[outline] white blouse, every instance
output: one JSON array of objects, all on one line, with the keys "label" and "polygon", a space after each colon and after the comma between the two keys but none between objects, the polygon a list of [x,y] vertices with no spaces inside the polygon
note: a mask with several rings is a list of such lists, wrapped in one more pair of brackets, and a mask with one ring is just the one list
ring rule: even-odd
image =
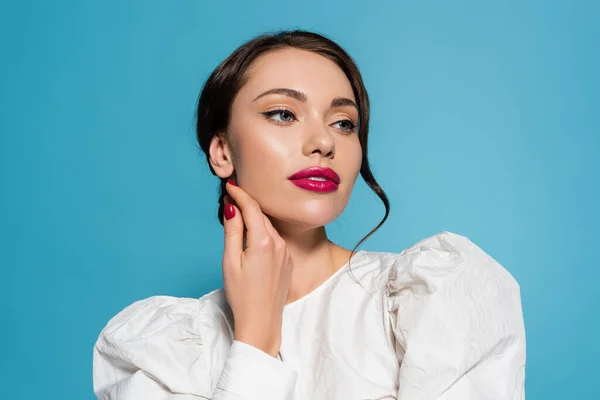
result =
[{"label": "white blouse", "polygon": [[233,317],[222,288],[197,299],[156,296],[133,303],[110,320],[99,336],[94,348],[93,371],[94,392],[99,399],[112,400],[247,400],[321,400],[387,399],[410,400],[524,400],[525,336],[519,285],[501,265],[465,237],[449,232],[442,232],[419,242],[400,253],[357,251],[350,261],[312,292],[284,308],[280,357],[275,358],[252,346],[233,340]]}]

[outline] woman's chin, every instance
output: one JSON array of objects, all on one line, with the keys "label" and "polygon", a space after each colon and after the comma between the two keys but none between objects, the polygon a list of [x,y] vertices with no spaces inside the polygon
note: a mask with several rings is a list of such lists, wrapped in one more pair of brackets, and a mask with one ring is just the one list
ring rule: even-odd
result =
[{"label": "woman's chin", "polygon": [[266,213],[274,223],[274,225],[279,225],[283,224],[287,225],[291,225],[308,229],[313,229],[325,226],[335,220],[340,215],[330,210],[309,210],[299,209],[294,211],[281,212],[272,214]]}]

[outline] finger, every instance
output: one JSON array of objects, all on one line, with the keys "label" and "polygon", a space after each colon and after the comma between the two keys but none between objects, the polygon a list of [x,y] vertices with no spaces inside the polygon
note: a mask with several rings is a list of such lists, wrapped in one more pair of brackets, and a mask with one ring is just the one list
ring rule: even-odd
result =
[{"label": "finger", "polygon": [[274,240],[282,239],[277,231],[272,224],[268,216],[263,213],[265,228],[270,235]]},{"label": "finger", "polygon": [[248,247],[259,244],[266,236],[271,236],[268,232],[265,226],[264,216],[257,202],[248,195],[244,190],[239,187],[235,186],[228,182],[226,188],[229,194],[240,210],[247,233],[246,237]]},{"label": "finger", "polygon": [[243,241],[244,223],[242,215],[234,204],[225,205],[223,222],[224,230],[224,240],[223,263],[223,267],[226,268],[239,269],[241,266],[241,256],[243,249]]},{"label": "finger", "polygon": [[[223,198],[224,198],[224,205],[231,204],[235,205],[235,201],[227,194],[225,194]],[[246,236],[246,229],[244,226],[244,239]],[[238,209],[239,211],[239,208]],[[245,248],[245,245],[244,246]]]}]

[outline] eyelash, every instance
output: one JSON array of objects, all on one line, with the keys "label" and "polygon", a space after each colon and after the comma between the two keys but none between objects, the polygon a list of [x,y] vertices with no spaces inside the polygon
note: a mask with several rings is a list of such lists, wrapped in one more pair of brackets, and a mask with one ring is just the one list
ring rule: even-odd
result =
[{"label": "eyelash", "polygon": [[[297,120],[295,114],[290,110],[283,108],[268,111],[261,113],[266,117],[272,121],[280,125],[284,125],[289,122],[279,121],[271,119],[272,116],[282,113],[288,113],[292,116],[294,120]],[[336,124],[342,122],[347,122],[351,124],[350,129],[343,129],[337,128],[344,132],[350,133],[354,132],[357,126],[355,122],[350,119],[344,119],[336,122]]]}]

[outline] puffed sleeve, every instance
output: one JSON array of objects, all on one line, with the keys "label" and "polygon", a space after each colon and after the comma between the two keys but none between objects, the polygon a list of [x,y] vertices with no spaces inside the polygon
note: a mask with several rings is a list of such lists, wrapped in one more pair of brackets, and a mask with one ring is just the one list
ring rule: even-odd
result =
[{"label": "puffed sleeve", "polygon": [[210,399],[214,400],[293,399],[297,373],[282,362],[247,344],[233,340],[230,325],[220,309],[204,299],[181,298],[166,296],[155,296],[134,303],[113,317],[102,331],[94,347],[93,360],[93,380],[94,392],[98,399],[107,400],[187,400]]},{"label": "puffed sleeve", "polygon": [[509,272],[467,238],[450,232],[442,232],[416,244],[400,254],[391,269],[386,289],[390,322],[396,341],[396,350],[400,363],[398,400],[524,400],[525,358],[525,334],[519,286]]}]

